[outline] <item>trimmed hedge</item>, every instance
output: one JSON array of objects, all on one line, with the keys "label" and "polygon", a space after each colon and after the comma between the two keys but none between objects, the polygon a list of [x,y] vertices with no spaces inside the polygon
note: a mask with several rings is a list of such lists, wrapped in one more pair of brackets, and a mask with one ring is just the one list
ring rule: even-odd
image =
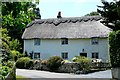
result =
[{"label": "trimmed hedge", "polygon": [[120,67],[120,30],[116,31],[112,31],[109,35],[109,39],[110,51],[110,55],[111,63],[112,67]]},{"label": "trimmed hedge", "polygon": [[23,58],[19,58],[16,63],[16,67],[22,69],[28,69],[33,66],[33,61],[28,57],[21,57]]},{"label": "trimmed hedge", "polygon": [[84,71],[89,70],[91,69],[92,60],[89,58],[87,58],[83,56],[77,56],[73,58],[72,61],[74,62],[78,62],[80,66],[81,70],[86,70]]},{"label": "trimmed hedge", "polygon": [[57,56],[52,56],[54,57],[50,57],[47,62],[46,64],[48,68],[52,71],[57,70],[62,64],[63,59],[61,57]]}]

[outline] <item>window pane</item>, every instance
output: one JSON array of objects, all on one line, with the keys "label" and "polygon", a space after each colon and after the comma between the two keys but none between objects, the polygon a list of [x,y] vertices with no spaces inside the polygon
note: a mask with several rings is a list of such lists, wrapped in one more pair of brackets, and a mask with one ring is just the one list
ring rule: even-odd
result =
[{"label": "window pane", "polygon": [[62,38],[61,40],[61,44],[64,45],[64,44],[68,44],[68,39],[66,38]]},{"label": "window pane", "polygon": [[92,44],[93,45],[98,44],[98,40],[99,42],[98,38],[92,38],[91,42]]},{"label": "window pane", "polygon": [[40,39],[34,39],[34,45],[40,45]]},{"label": "window pane", "polygon": [[98,59],[99,58],[99,54],[96,52],[97,53],[92,53],[92,58],[94,58]]},{"label": "window pane", "polygon": [[67,52],[63,52],[62,55],[63,60],[64,59],[68,59],[68,53]]},{"label": "window pane", "polygon": [[68,57],[68,53],[65,53],[65,59],[69,58]]},{"label": "window pane", "polygon": [[40,57],[40,53],[34,53],[34,57],[35,59],[39,59]]}]

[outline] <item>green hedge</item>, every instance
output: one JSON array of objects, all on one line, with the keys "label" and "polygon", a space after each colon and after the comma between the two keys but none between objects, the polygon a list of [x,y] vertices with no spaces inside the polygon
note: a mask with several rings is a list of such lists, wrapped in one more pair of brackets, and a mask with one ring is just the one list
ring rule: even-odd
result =
[{"label": "green hedge", "polygon": [[46,64],[48,68],[52,71],[57,70],[62,64],[63,59],[61,57],[57,56],[52,56],[54,57],[50,57],[47,62],[47,64]]},{"label": "green hedge", "polygon": [[82,56],[77,56],[73,58],[72,61],[74,62],[78,62],[80,66],[81,70],[82,70],[86,71],[91,69],[92,60],[89,58]]},{"label": "green hedge", "polygon": [[23,58],[19,58],[16,63],[16,67],[22,69],[28,69],[33,66],[33,61],[28,57],[21,57]]},{"label": "green hedge", "polygon": [[111,63],[112,67],[120,67],[120,30],[116,31],[114,31],[109,34],[109,39],[110,51],[110,55]]}]

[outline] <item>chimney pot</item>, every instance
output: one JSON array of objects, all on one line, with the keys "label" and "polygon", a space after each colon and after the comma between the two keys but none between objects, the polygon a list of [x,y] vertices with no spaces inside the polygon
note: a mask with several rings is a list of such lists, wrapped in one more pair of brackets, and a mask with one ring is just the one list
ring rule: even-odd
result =
[{"label": "chimney pot", "polygon": [[59,11],[57,17],[58,18],[62,18],[61,15],[61,11]]}]

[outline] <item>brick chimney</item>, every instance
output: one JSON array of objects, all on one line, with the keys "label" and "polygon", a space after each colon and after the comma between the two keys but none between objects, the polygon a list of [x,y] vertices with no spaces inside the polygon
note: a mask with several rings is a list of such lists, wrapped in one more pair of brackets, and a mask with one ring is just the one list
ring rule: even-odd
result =
[{"label": "brick chimney", "polygon": [[58,20],[60,18],[62,18],[61,15],[61,11],[59,11],[57,16]]}]

